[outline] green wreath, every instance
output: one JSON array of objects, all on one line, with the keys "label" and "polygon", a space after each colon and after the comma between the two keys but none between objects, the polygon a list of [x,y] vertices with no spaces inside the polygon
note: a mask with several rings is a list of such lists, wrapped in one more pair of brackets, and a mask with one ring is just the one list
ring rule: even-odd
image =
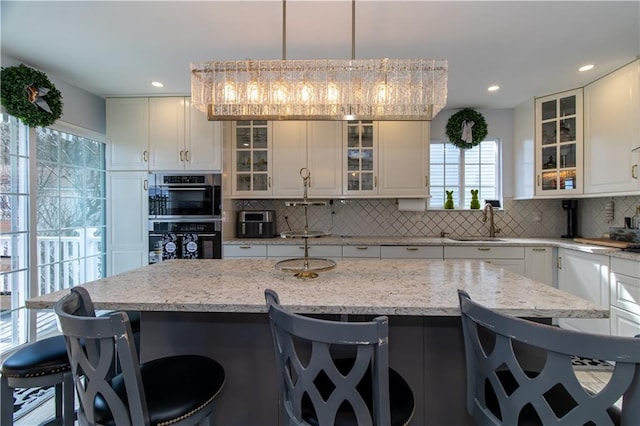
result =
[{"label": "green wreath", "polygon": [[[451,116],[448,121],[446,127],[446,134],[448,137],[450,142],[461,149],[468,149],[477,145],[484,140],[488,132],[486,120],[483,115],[469,108],[465,108]],[[471,142],[462,139],[463,135],[463,123],[473,123],[471,127]]]},{"label": "green wreath", "polygon": [[63,104],[61,94],[44,73],[21,64],[21,65],[1,69],[1,79],[0,102],[9,114],[16,117],[29,127],[45,127],[51,125],[61,116]]}]

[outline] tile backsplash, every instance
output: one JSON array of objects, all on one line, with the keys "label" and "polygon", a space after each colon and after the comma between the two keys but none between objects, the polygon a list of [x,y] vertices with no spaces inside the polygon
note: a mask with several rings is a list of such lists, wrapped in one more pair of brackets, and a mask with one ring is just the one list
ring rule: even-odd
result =
[{"label": "tile backsplash", "polygon": [[[453,236],[488,236],[489,223],[483,223],[482,210],[430,210],[422,212],[399,211],[396,199],[351,199],[328,201],[325,206],[308,206],[309,229],[327,231],[336,236],[411,236],[439,236],[441,231],[446,232]],[[504,209],[495,211],[495,224],[500,230],[497,237],[559,237],[566,233],[567,219],[560,199],[518,200],[504,199]],[[585,198],[578,201],[578,232],[585,237],[599,237],[612,226],[624,226],[624,217],[634,216],[636,206],[640,204],[640,196]],[[284,200],[235,200],[236,210],[276,210],[277,232],[302,229],[304,225],[304,208],[285,206]],[[614,220],[609,224],[605,206],[612,199],[614,204]]]}]

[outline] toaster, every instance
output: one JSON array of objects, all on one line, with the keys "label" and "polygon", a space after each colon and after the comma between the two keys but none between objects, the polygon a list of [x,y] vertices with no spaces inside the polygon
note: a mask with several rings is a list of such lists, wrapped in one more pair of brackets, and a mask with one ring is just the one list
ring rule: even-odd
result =
[{"label": "toaster", "polygon": [[275,215],[275,210],[270,210],[250,211],[244,210],[238,212],[238,216],[236,233],[236,237],[241,238],[272,238],[276,236]]}]

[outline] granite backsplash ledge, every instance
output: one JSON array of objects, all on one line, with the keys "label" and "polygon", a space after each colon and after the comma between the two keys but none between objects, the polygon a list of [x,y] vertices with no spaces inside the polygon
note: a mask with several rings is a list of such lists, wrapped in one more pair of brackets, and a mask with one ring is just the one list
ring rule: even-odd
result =
[{"label": "granite backsplash ledge", "polygon": [[[339,200],[335,199],[324,206],[309,206],[309,229],[328,231],[337,236],[407,236],[411,237],[424,236],[439,236],[441,232],[448,232],[452,236],[488,236],[488,224],[482,221],[482,211],[458,210],[429,210],[422,212],[399,211],[396,199],[359,199]],[[566,233],[566,216],[559,199],[522,200],[504,199],[504,209],[495,212],[495,224],[501,231],[497,236],[513,238],[539,237],[546,238],[559,237]],[[599,236],[608,231],[609,226],[624,226],[624,217],[634,215],[636,205],[640,205],[640,197],[623,197],[585,198],[579,200],[578,230],[581,236]],[[302,208],[285,206],[285,200],[235,200],[236,210],[276,210],[276,226],[277,232],[302,229],[304,225],[304,214]],[[613,222],[608,222],[604,207],[611,199],[614,203],[615,216]]]}]

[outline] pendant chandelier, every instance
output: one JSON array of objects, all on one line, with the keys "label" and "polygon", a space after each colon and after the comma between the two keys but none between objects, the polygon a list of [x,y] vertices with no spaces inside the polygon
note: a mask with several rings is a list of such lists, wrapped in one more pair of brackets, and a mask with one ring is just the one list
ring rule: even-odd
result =
[{"label": "pendant chandelier", "polygon": [[447,98],[447,61],[432,59],[355,59],[355,0],[352,0],[352,60],[286,60],[286,2],[283,0],[283,60],[215,61],[191,64],[191,90],[192,104],[200,110],[207,113],[209,120],[429,120],[445,107]]}]

